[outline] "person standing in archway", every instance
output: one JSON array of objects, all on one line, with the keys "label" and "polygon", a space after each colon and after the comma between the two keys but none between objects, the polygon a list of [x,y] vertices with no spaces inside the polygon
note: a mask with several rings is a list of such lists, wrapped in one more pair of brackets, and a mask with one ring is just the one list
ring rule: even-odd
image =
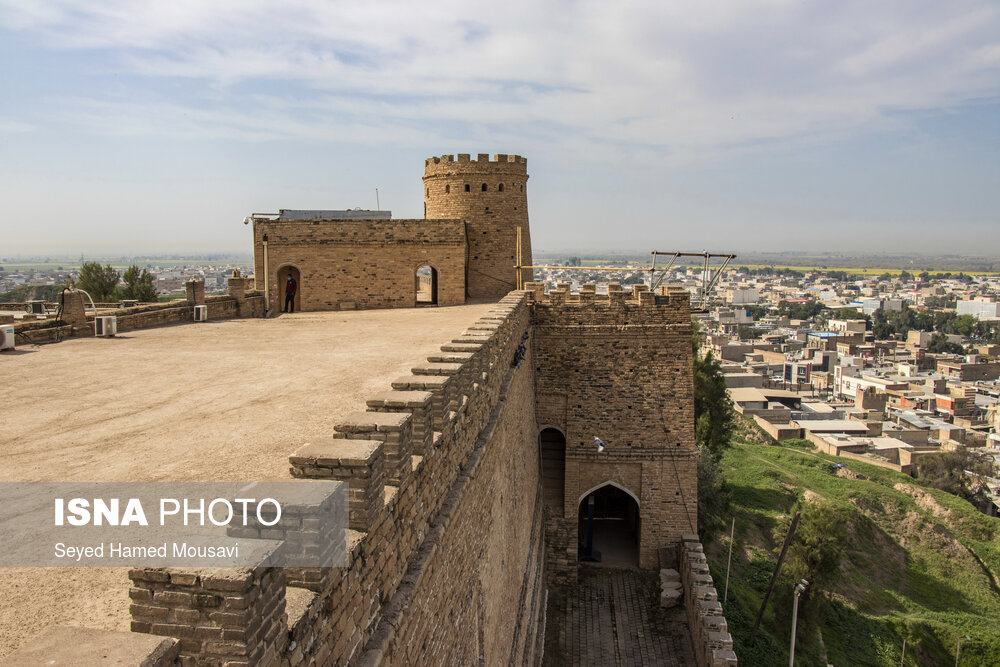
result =
[{"label": "person standing in archway", "polygon": [[285,301],[283,311],[284,312],[294,313],[294,299],[297,289],[297,281],[290,275],[286,278],[285,295]]}]

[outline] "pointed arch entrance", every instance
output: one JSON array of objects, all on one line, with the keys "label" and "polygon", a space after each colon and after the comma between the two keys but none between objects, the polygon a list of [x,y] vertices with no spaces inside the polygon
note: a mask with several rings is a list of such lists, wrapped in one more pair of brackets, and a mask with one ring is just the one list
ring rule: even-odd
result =
[{"label": "pointed arch entrance", "polygon": [[605,565],[626,566],[639,566],[640,517],[638,499],[629,491],[610,481],[582,494],[579,503],[579,557],[582,562],[598,562]]}]

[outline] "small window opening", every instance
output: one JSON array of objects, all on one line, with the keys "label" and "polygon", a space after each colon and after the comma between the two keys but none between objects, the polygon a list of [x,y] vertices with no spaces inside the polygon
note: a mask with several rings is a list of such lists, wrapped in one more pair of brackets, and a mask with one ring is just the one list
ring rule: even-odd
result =
[{"label": "small window opening", "polygon": [[499,192],[503,192],[504,190],[504,185],[502,182],[500,185],[499,183],[498,190]]},{"label": "small window opening", "polygon": [[481,188],[483,192],[486,192],[487,190],[487,184],[485,183],[483,183]]},{"label": "small window opening", "polygon": [[446,194],[449,194],[450,192],[450,185],[446,185],[446,189],[445,190]]},{"label": "small window opening", "polygon": [[465,184],[465,192],[471,192],[471,189],[470,184]]}]

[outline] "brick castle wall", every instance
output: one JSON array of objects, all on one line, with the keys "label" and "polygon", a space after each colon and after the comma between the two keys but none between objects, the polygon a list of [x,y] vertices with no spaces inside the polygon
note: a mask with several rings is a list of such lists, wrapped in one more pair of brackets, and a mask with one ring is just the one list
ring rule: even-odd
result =
[{"label": "brick castle wall", "polygon": [[[513,293],[468,330],[442,346],[442,352],[392,383],[393,388],[368,400],[369,411],[347,415],[334,427],[335,437],[319,437],[289,457],[294,477],[344,480],[350,485],[349,567],[290,571],[254,567],[233,573],[230,581],[176,568],[133,569],[133,630],[180,638],[181,659],[193,664],[261,664],[276,656],[276,664],[436,665],[441,664],[532,664],[537,663],[543,599],[543,556],[529,312],[525,293]],[[288,599],[305,594],[309,601],[290,619],[285,612]],[[281,586],[286,573],[290,587]]]},{"label": "brick castle wall", "polygon": [[413,307],[416,303],[417,268],[429,264],[438,271],[438,305],[457,305],[465,302],[465,263],[466,245],[464,224],[458,220],[342,220],[274,221],[257,219],[254,223],[255,282],[259,290],[264,288],[264,261],[263,240],[266,234],[268,241],[269,304],[272,309],[282,310],[285,289],[278,279],[289,266],[298,270],[298,310],[338,310],[344,308]]},{"label": "brick castle wall", "polygon": [[[611,481],[638,500],[640,520],[639,560],[641,568],[656,568],[659,548],[680,543],[681,535],[697,531],[697,500],[690,307],[686,294],[656,296],[639,286],[629,294],[613,284],[607,297],[598,297],[588,285],[576,296],[559,289],[544,296],[541,283],[528,283],[532,299],[537,402],[535,415],[540,427],[555,426],[566,435],[564,498],[562,517],[549,515],[548,547],[552,561],[550,569],[557,580],[565,574],[572,578],[576,560],[578,511],[584,495]],[[598,436],[607,447],[599,454],[592,442]]]},{"label": "brick castle wall", "polygon": [[[468,241],[468,275],[467,294],[472,299],[499,298],[516,288],[516,227],[522,228],[521,265],[532,265],[527,203],[527,178],[526,159],[516,155],[497,154],[491,161],[488,154],[480,154],[472,161],[469,154],[458,154],[457,159],[451,154],[425,160],[424,190],[425,194],[425,218],[430,219],[465,219]],[[522,272],[525,282],[532,280],[530,269]]]},{"label": "brick castle wall", "polygon": [[[575,578],[578,510],[582,494],[611,481],[637,497],[641,521],[640,566],[656,569],[663,549],[677,548],[696,527],[696,483],[691,366],[691,319],[686,293],[655,296],[639,287],[629,295],[615,288],[602,300],[588,285],[579,296],[559,290],[545,296],[536,282],[526,291],[510,293],[483,317],[381,393],[367,399],[368,410],[341,416],[333,429],[301,447],[289,459],[292,477],[345,481],[349,486],[348,567],[277,569],[263,566],[221,573],[179,568],[140,568],[131,571],[133,631],[177,639],[181,665],[322,664],[401,665],[474,664],[536,664],[539,660],[546,580],[569,581]],[[564,510],[558,514],[542,502],[538,430],[549,425],[566,433]],[[590,443],[596,434],[608,444],[600,455]],[[699,631],[714,627],[699,620]]]}]

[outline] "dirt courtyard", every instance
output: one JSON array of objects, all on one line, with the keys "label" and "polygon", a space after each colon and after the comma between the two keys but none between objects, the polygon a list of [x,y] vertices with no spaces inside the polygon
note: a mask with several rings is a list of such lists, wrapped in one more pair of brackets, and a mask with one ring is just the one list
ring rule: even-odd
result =
[{"label": "dirt courtyard", "polygon": [[[293,314],[274,319],[225,320],[126,332],[113,339],[76,339],[39,347],[24,347],[0,355],[4,381],[0,387],[0,481],[262,481],[289,480],[287,457],[302,443],[318,436],[329,436],[340,415],[365,408],[364,399],[389,388],[389,381],[403,375],[493,307],[487,304],[455,307]],[[0,657],[8,654],[48,625],[58,623],[128,631],[128,580],[124,569],[0,568]]]}]

